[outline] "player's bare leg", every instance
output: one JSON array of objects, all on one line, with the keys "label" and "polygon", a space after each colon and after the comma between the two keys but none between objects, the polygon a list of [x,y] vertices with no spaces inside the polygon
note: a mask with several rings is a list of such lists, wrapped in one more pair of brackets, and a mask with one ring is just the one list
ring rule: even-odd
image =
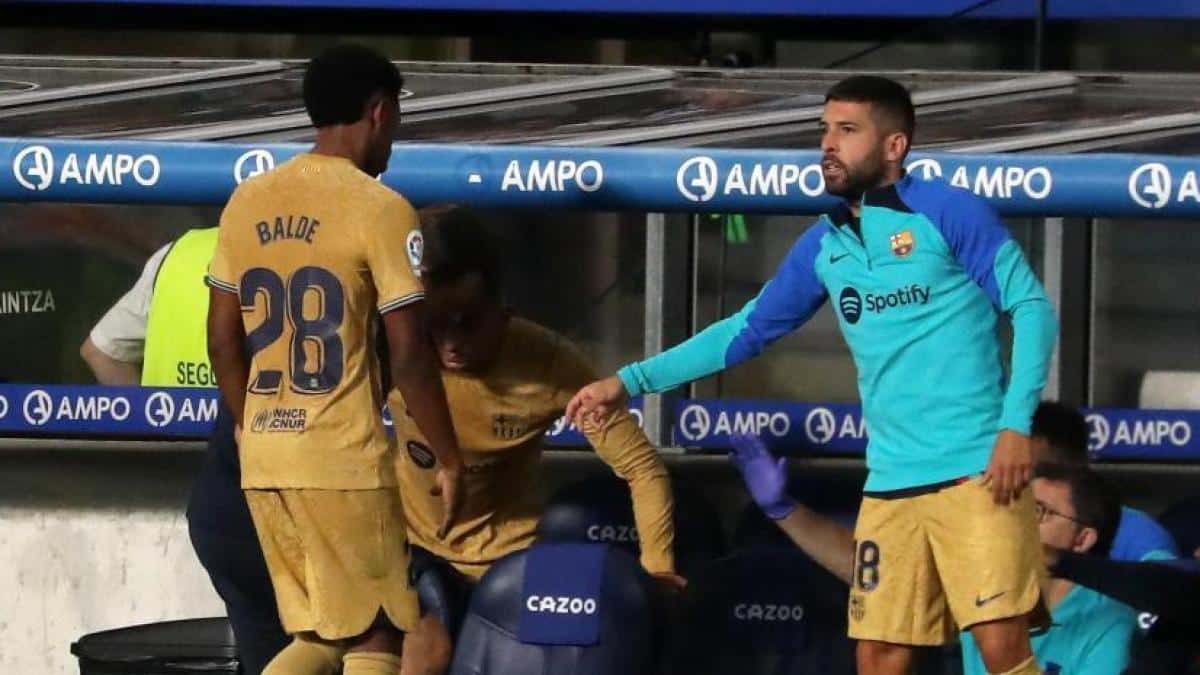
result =
[{"label": "player's bare leg", "polygon": [[1015,617],[971,626],[971,632],[979,649],[986,668],[989,673],[1008,675],[1038,675],[1042,672],[1033,659],[1029,638],[1029,622],[1027,615]]},{"label": "player's bare leg", "polygon": [[857,672],[861,675],[910,675],[915,652],[911,646],[876,641],[860,640],[857,645],[856,655],[857,659]]},{"label": "player's bare leg", "polygon": [[451,637],[447,629],[437,617],[432,615],[426,615],[421,618],[416,628],[405,636],[405,646],[402,658],[401,675],[443,675],[449,668],[453,653]]},{"label": "player's bare leg", "polygon": [[381,616],[378,621],[362,635],[346,641],[347,652],[343,658],[343,675],[395,675],[400,672],[401,659],[404,643],[404,634]]}]

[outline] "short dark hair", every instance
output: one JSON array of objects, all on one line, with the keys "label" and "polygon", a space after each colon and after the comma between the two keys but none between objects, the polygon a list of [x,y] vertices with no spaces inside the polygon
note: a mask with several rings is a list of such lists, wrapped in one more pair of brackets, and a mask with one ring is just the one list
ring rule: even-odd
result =
[{"label": "short dark hair", "polygon": [[915,135],[915,111],[910,94],[904,86],[889,78],[870,75],[856,75],[844,79],[833,85],[826,93],[825,102],[834,101],[844,101],[871,104],[873,113],[888,124],[908,136],[910,149]]},{"label": "short dark hair", "polygon": [[1077,408],[1058,402],[1046,401],[1039,404],[1032,419],[1031,435],[1044,438],[1050,447],[1053,456],[1048,461],[1071,464],[1087,464],[1089,460],[1088,454],[1089,430],[1085,417]]},{"label": "short dark hair", "polygon": [[1121,517],[1121,508],[1119,495],[1109,482],[1087,466],[1049,463],[1041,463],[1035,468],[1035,477],[1055,482],[1066,483],[1070,489],[1072,506],[1075,511],[1075,518],[1082,524],[1097,530],[1097,541],[1088,554],[1103,556],[1109,555]]},{"label": "short dark hair", "polygon": [[473,274],[479,275],[489,298],[499,299],[501,295],[501,266],[499,261],[498,244],[484,226],[482,220],[477,213],[467,207],[455,206],[435,217],[423,228],[424,246],[421,273],[424,283],[432,287],[455,283]]},{"label": "short dark hair", "polygon": [[379,52],[364,46],[353,44],[342,44],[327,49],[311,60],[306,69],[303,81],[303,97],[306,109],[314,126],[318,128],[341,124],[352,124],[364,118],[367,105],[371,98],[378,94],[394,98],[398,97],[403,85],[403,77],[395,65]]}]

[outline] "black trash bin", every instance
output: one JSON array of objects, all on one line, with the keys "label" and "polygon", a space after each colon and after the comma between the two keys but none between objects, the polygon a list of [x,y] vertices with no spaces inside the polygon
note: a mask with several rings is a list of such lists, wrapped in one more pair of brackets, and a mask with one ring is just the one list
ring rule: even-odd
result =
[{"label": "black trash bin", "polygon": [[71,651],[79,660],[81,675],[170,675],[182,673],[237,673],[239,666],[235,651],[235,644],[228,619],[223,617],[172,621],[127,627],[87,634],[71,645]]}]

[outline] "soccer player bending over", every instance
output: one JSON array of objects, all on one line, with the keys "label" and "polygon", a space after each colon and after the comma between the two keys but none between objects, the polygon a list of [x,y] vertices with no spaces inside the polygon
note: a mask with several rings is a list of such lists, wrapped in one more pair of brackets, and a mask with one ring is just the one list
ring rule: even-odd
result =
[{"label": "soccer player bending over", "polygon": [[[424,248],[420,267],[429,302],[431,330],[442,366],[442,377],[464,464],[464,499],[459,518],[444,537],[438,537],[441,507],[431,494],[440,462],[430,450],[428,437],[408,413],[408,393],[394,393],[389,401],[399,444],[397,473],[416,564],[436,564],[452,582],[461,601],[492,563],[508,553],[531,546],[542,510],[539,500],[539,465],[544,435],[560,417],[573,392],[596,377],[585,356],[565,337],[512,313],[502,302],[502,272],[495,244],[474,213],[457,207],[424,228]],[[672,503],[669,476],[659,455],[627,411],[619,410],[602,424],[585,423],[580,428],[599,455],[630,486],[643,567],[668,587],[680,588],[684,581],[674,574]],[[450,635],[435,616],[426,615],[412,641],[422,645],[405,656],[405,673],[416,658],[434,661],[413,666],[411,672],[443,672],[449,661]]]}]

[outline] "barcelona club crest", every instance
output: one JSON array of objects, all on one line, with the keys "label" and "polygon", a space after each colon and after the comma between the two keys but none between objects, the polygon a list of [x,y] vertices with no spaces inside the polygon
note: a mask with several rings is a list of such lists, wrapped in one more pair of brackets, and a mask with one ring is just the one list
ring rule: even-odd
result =
[{"label": "barcelona club crest", "polygon": [[905,230],[898,233],[891,235],[890,240],[892,253],[898,257],[904,257],[910,254],[914,247],[914,238],[910,230]]}]

